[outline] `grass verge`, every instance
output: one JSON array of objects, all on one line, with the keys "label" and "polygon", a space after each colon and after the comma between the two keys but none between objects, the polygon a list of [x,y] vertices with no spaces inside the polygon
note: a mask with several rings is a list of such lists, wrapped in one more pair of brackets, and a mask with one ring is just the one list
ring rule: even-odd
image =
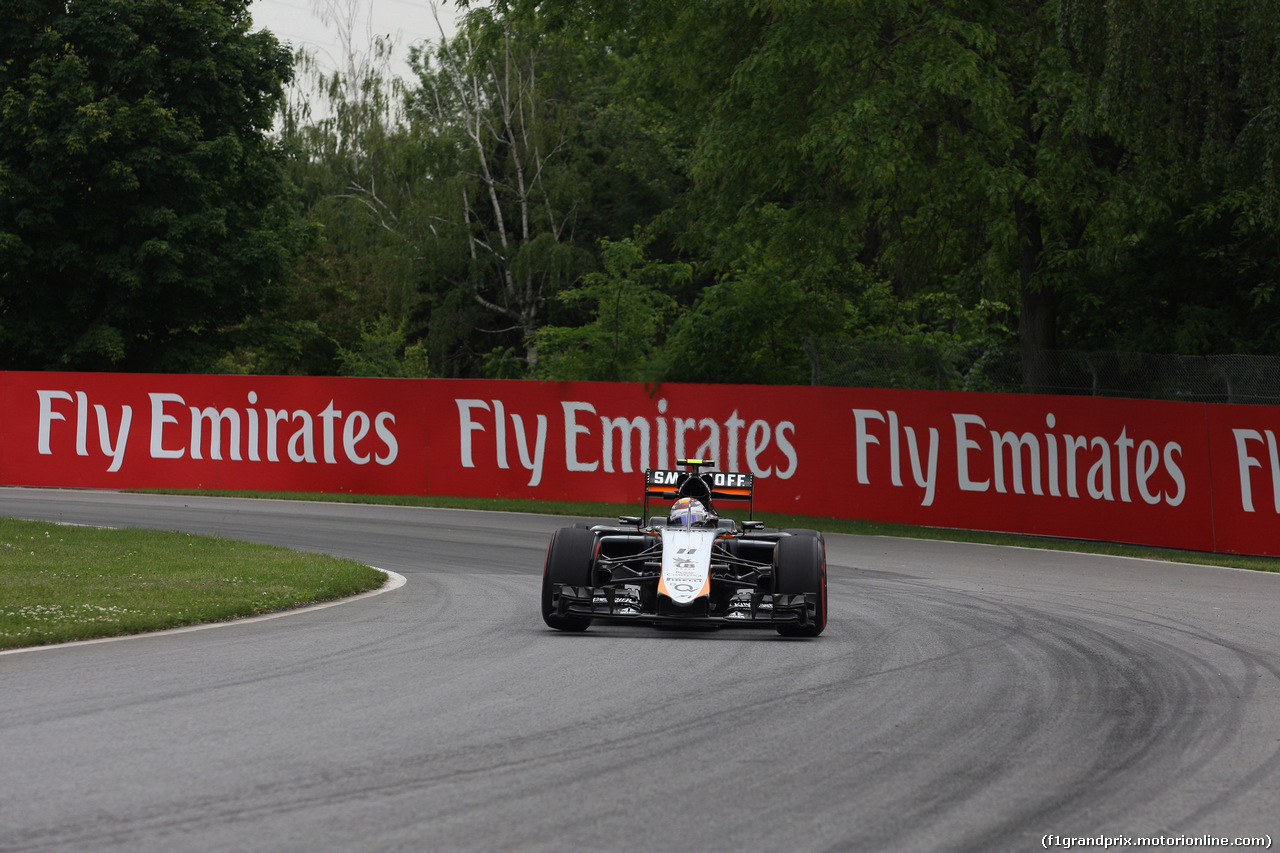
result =
[{"label": "grass verge", "polygon": [[[770,527],[819,529],[825,532],[888,536],[1035,548],[1219,566],[1271,572],[1280,572],[1280,558],[1224,554],[1115,543],[944,528],[937,528],[856,520],[771,513],[758,513],[754,516]],[[623,515],[638,515],[642,509],[639,503],[626,504],[481,498],[369,495],[314,493],[171,490],[144,490],[153,493],[302,500],[534,513],[608,519]],[[746,511],[734,509],[724,514],[739,520],[746,518]]]},{"label": "grass verge", "polygon": [[0,649],[112,636],[260,614],[356,594],[380,586],[385,580],[383,573],[349,560],[215,538],[147,530],[111,530],[0,518]]}]

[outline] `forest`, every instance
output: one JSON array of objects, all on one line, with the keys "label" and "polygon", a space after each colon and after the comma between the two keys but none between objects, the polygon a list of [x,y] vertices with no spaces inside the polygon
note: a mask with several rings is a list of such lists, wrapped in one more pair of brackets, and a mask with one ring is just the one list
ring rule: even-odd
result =
[{"label": "forest", "polygon": [[389,74],[390,42],[356,46],[332,74],[254,26],[246,0],[2,0],[0,19],[0,369],[808,384],[812,343],[858,341],[944,352],[1017,351],[1031,380],[1037,353],[1060,350],[1267,355],[1280,353],[1280,0],[503,0],[462,2],[455,35],[410,47],[411,79]]}]

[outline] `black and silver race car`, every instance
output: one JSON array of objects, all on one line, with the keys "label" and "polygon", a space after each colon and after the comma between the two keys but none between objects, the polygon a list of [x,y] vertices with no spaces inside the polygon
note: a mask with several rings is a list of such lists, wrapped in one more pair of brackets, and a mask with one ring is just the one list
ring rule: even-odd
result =
[{"label": "black and silver race car", "polygon": [[[827,619],[825,541],[815,530],[765,530],[763,523],[752,519],[741,523],[718,516],[715,501],[745,501],[753,517],[754,477],[749,473],[715,471],[711,460],[685,459],[676,461],[684,470],[646,469],[642,516],[620,516],[617,524],[577,525],[556,530],[548,546],[542,586],[542,613],[547,626],[564,631],[584,631],[595,621],[666,626],[771,627],[785,637],[815,637],[824,630]],[[676,501],[669,514],[646,519],[651,498]]]}]

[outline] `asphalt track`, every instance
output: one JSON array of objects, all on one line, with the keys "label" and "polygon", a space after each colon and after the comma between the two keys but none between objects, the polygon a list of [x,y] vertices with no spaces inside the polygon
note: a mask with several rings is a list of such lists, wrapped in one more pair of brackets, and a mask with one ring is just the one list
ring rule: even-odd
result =
[{"label": "asphalt track", "polygon": [[166,528],[331,552],[403,574],[403,588],[331,608],[204,630],[0,655],[0,851],[823,851],[1022,851],[1040,849],[1043,836],[1277,836],[1280,818],[1280,577],[1250,572],[1029,550],[829,535],[831,622],[817,640],[786,640],[770,632],[678,633],[598,626],[579,636],[548,631],[537,614],[540,568],[548,535],[566,519],[460,511],[0,488],[0,515],[105,525]]}]

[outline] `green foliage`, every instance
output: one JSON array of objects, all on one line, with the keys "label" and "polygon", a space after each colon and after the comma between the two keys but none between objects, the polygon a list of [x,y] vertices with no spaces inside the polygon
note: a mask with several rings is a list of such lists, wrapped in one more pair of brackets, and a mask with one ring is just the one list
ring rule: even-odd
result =
[{"label": "green foliage", "polygon": [[678,306],[669,293],[693,275],[690,265],[682,263],[663,263],[646,259],[643,244],[632,237],[617,241],[602,241],[603,271],[586,274],[579,284],[561,291],[557,300],[593,318],[578,326],[544,326],[535,336],[540,358],[537,371],[539,378],[555,380],[651,381],[659,377],[655,361],[658,345]]},{"label": "green foliage", "polygon": [[[440,172],[435,196],[457,200],[437,209],[432,241],[416,241],[417,275],[432,361],[444,374],[802,383],[809,376],[805,339],[854,340],[892,352],[928,351],[944,371],[976,351],[1021,344],[1027,387],[1039,386],[1037,350],[1067,347],[1271,352],[1280,341],[1274,287],[1280,268],[1280,195],[1277,177],[1280,17],[1278,0],[1176,0],[1104,5],[1078,0],[867,0],[738,0],[717,4],[607,0],[514,0],[474,8],[457,40],[421,54],[421,85],[409,100],[414,145],[459,152],[455,169]],[[643,249],[625,239],[639,225],[647,236]],[[537,129],[517,145],[509,128]],[[468,102],[461,80],[486,97]]]},{"label": "green foliage", "polygon": [[574,108],[583,59],[540,30],[528,16],[495,16],[490,9],[477,9],[467,15],[457,36],[412,55],[420,85],[411,93],[408,113],[425,138],[447,139],[458,154],[447,177],[448,207],[441,209],[435,239],[454,256],[424,269],[434,291],[444,297],[448,291],[463,291],[488,317],[479,334],[497,337],[499,346],[523,345],[526,372],[538,363],[532,336],[544,321],[547,301],[591,267],[589,252],[577,237],[577,214],[586,191],[581,173],[569,155],[580,133]]},{"label": "green foliage", "polygon": [[485,354],[482,359],[483,377],[491,379],[522,379],[527,377],[528,368],[521,354],[513,347],[498,347]]},{"label": "green foliage", "polygon": [[806,296],[794,283],[768,277],[754,277],[749,279],[725,278],[707,289],[695,307],[681,318],[667,347],[667,365],[664,375],[667,381],[769,384],[807,384],[809,368],[801,344],[806,330],[798,320],[808,314]]},{"label": "green foliage", "polygon": [[419,378],[428,376],[428,357],[426,349],[422,342],[406,343],[406,332],[403,324],[394,324],[390,317],[384,315],[362,329],[359,348],[352,350],[339,347],[340,376],[349,376]]},{"label": "green foliage", "polygon": [[203,0],[179,5],[159,0],[56,4],[28,0],[9,4],[0,25],[0,285],[0,360],[6,368],[47,369],[197,370],[207,366],[234,343],[239,326],[282,296],[288,263],[299,236],[288,208],[280,154],[266,135],[289,68],[289,55],[270,35],[251,32],[246,0]]},{"label": "green foliage", "polygon": [[1062,27],[1094,84],[1080,102],[1093,111],[1127,153],[1125,173],[1133,191],[1119,217],[1126,237],[1111,269],[1095,276],[1098,312],[1080,321],[1081,334],[1127,347],[1190,354],[1229,353],[1274,353],[1280,344],[1280,317],[1272,300],[1280,273],[1280,57],[1280,3],[1215,0],[1160,0],[1139,4],[1119,4],[1105,16],[1078,0],[1062,0]]},{"label": "green foliage", "polygon": [[[405,120],[403,84],[389,72],[393,44],[379,36],[364,51],[356,48],[350,29],[340,33],[352,53],[343,59],[343,72],[324,73],[310,54],[299,56],[300,79],[279,117],[280,135],[292,157],[289,174],[298,188],[313,239],[295,270],[297,278],[289,299],[278,309],[277,321],[302,335],[296,339],[283,334],[242,355],[267,367],[266,372],[343,373],[347,354],[365,351],[365,331],[387,321],[419,337],[423,331],[419,313],[424,300],[418,288],[423,242],[432,236],[438,212],[431,189],[437,172],[448,169],[455,154],[422,138]],[[332,18],[350,23],[335,0],[325,8]]]},{"label": "green foliage", "polygon": [[[243,0],[175,5],[148,0],[60,7],[31,1],[0,22],[0,155],[0,350],[15,366],[195,369],[238,343],[217,369],[275,373],[426,374],[461,377],[804,383],[812,376],[805,340],[859,342],[887,353],[929,352],[937,374],[987,349],[1021,345],[1025,387],[1040,387],[1038,350],[1066,348],[1272,353],[1280,344],[1280,51],[1280,0],[1169,0],[1101,5],[1087,0],[728,0],[719,4],[609,0],[516,0],[470,5],[455,37],[413,49],[414,80],[402,84],[388,73],[393,45],[379,38],[361,53],[348,28],[341,72],[320,75],[307,57],[277,125],[292,187],[282,184],[280,150],[261,135],[288,69],[270,35],[249,35]],[[903,363],[896,382],[917,382],[929,372]]]}]

